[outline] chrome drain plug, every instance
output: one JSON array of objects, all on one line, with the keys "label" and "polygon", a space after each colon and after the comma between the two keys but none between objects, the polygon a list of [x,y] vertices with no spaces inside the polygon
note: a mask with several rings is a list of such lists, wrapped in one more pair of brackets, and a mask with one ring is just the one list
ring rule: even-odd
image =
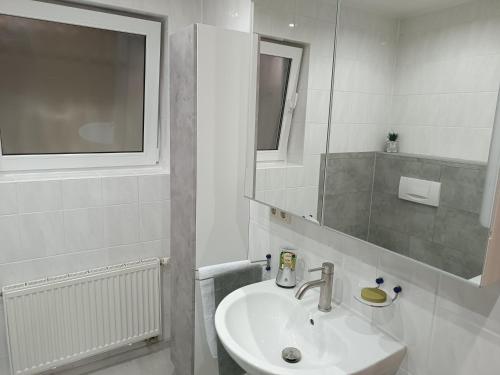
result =
[{"label": "chrome drain plug", "polygon": [[301,353],[297,348],[291,347],[286,347],[282,352],[282,359],[288,363],[296,363],[300,361],[301,359]]}]

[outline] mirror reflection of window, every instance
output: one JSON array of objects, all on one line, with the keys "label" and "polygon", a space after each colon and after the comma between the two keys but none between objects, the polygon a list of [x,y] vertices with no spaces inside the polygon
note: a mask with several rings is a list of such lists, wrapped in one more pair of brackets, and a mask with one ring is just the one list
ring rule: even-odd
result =
[{"label": "mirror reflection of window", "polygon": [[291,59],[275,56],[260,54],[259,89],[259,104],[258,129],[257,150],[278,150],[284,109],[286,101],[287,87],[291,64]]},{"label": "mirror reflection of window", "polygon": [[259,84],[257,130],[257,160],[262,161],[285,161],[293,113],[297,99],[297,87],[302,57],[302,48],[274,42],[260,41],[259,68]]}]

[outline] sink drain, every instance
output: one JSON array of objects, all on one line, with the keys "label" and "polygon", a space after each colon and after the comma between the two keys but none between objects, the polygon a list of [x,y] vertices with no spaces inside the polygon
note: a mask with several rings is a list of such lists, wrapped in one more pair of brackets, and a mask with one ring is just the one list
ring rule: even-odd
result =
[{"label": "sink drain", "polygon": [[301,352],[296,348],[292,347],[288,347],[282,350],[282,359],[288,363],[296,363],[300,361],[301,359]]}]

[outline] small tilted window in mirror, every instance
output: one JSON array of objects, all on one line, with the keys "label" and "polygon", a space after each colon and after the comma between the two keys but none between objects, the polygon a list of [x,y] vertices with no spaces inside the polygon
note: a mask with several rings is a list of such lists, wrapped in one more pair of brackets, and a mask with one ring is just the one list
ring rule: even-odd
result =
[{"label": "small tilted window in mirror", "polygon": [[259,47],[258,101],[257,132],[257,161],[273,161],[286,160],[288,140],[293,114],[297,101],[297,87],[302,58],[302,48],[274,42],[261,41]]}]

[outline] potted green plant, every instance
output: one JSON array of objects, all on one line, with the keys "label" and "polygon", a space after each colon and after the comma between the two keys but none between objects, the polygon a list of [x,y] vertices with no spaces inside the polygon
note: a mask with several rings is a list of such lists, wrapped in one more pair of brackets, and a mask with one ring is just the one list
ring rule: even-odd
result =
[{"label": "potted green plant", "polygon": [[388,153],[396,153],[399,151],[399,147],[398,138],[399,137],[398,133],[394,132],[389,132],[387,138],[387,140],[385,146],[385,151]]}]

